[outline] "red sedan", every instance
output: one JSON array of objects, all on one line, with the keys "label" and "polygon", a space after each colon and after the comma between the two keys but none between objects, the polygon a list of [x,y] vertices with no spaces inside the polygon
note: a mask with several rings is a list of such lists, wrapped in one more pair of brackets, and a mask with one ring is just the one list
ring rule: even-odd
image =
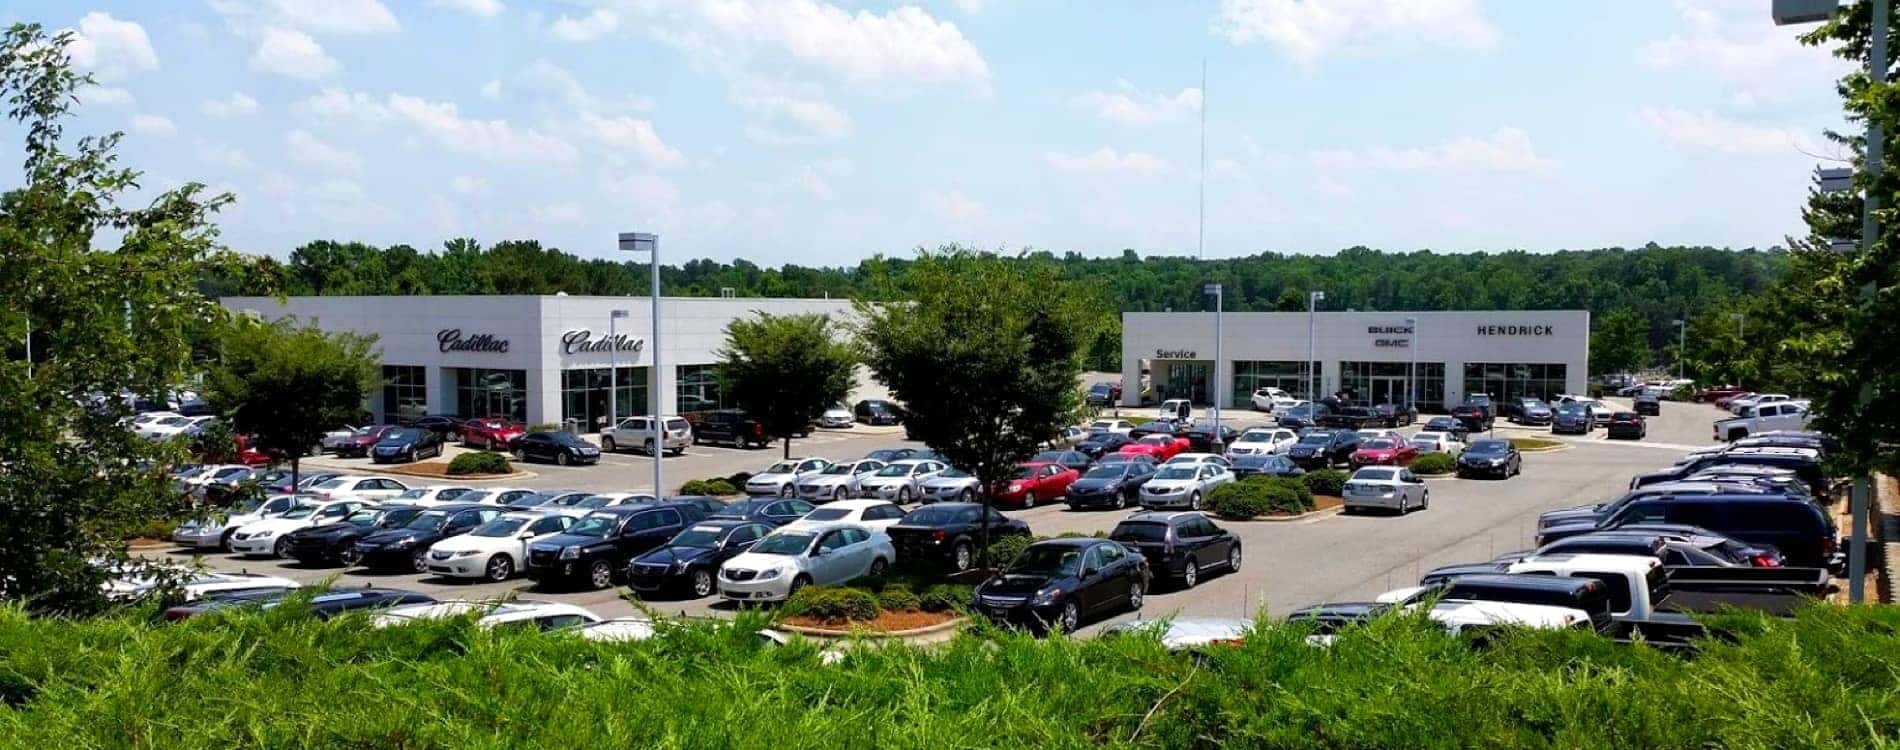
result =
[{"label": "red sedan", "polygon": [[251,447],[249,435],[236,435],[236,442],[238,449],[238,462],[248,467],[257,468],[268,466],[272,461],[272,456],[262,451]]},{"label": "red sedan", "polygon": [[1408,441],[1382,438],[1363,441],[1357,450],[1350,455],[1349,460],[1354,467],[1370,465],[1409,465],[1418,456],[1419,450]]},{"label": "red sedan", "polygon": [[1725,406],[1725,401],[1744,394],[1747,390],[1738,386],[1726,385],[1718,385],[1703,389],[1695,393],[1694,400],[1701,402],[1711,402],[1719,406]]},{"label": "red sedan", "polygon": [[1158,462],[1163,462],[1189,449],[1190,443],[1188,439],[1160,433],[1154,433],[1142,437],[1136,441],[1120,448],[1117,453],[1130,454],[1143,454],[1151,456]]},{"label": "red sedan", "polygon": [[520,423],[511,421],[502,417],[485,417],[469,420],[462,425],[462,438],[465,445],[483,449],[496,450],[506,450],[513,440],[526,434],[525,427]]},{"label": "red sedan", "polygon": [[1018,475],[993,491],[993,496],[1003,503],[1014,504],[1026,508],[1034,507],[1038,502],[1052,500],[1065,495],[1070,485],[1081,476],[1076,470],[1055,463],[1043,462],[1028,462],[1020,465]]},{"label": "red sedan", "polygon": [[385,433],[398,428],[393,425],[374,425],[359,428],[348,437],[337,442],[334,448],[335,455],[339,457],[367,457],[370,447],[383,438]]}]

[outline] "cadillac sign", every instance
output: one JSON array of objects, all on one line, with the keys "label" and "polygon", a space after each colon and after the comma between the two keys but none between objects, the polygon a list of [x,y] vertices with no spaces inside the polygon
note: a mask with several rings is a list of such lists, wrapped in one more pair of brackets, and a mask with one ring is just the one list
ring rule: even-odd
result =
[{"label": "cadillac sign", "polygon": [[437,336],[439,352],[446,353],[453,352],[508,353],[510,343],[507,339],[499,338],[491,334],[482,333],[465,336],[460,328],[439,330]]},{"label": "cadillac sign", "polygon": [[627,352],[637,354],[644,349],[644,339],[616,333],[610,336],[593,338],[590,330],[584,329],[566,331],[561,338],[562,354],[567,355],[579,353],[604,353],[612,351]]}]

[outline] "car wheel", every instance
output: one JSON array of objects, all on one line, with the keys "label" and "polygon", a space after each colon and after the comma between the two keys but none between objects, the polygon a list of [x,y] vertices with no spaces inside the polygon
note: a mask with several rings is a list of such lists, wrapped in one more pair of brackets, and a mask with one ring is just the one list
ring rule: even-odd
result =
[{"label": "car wheel", "polygon": [[361,553],[355,547],[353,542],[349,545],[338,551],[336,556],[339,563],[345,567],[354,567],[361,561]]},{"label": "car wheel", "polygon": [[604,560],[598,560],[590,565],[588,581],[593,590],[605,589],[612,584],[612,567]]},{"label": "car wheel", "polygon": [[1190,498],[1190,510],[1197,511],[1201,510],[1201,494],[1199,491],[1195,491]]},{"label": "car wheel", "polygon": [[974,553],[971,545],[967,542],[958,542],[953,550],[952,559],[954,571],[960,573],[970,570],[974,563]]},{"label": "car wheel", "polygon": [[660,455],[655,451],[654,441],[650,439],[644,441],[643,448],[643,452],[650,456],[656,456]]},{"label": "car wheel", "polygon": [[601,439],[601,447],[604,452],[611,453],[617,450],[616,442],[612,436],[603,436]]},{"label": "car wheel", "polygon": [[1231,547],[1227,557],[1227,566],[1230,572],[1238,572],[1242,564],[1242,549],[1238,543]]},{"label": "car wheel", "polygon": [[1425,510],[1429,509],[1429,491],[1427,490],[1422,494],[1421,499],[1420,509]]},{"label": "car wheel", "polygon": [[845,499],[846,494],[844,488],[841,486],[834,489],[831,498],[832,502],[839,502]]},{"label": "car wheel", "polygon": [[1022,504],[1024,509],[1029,509],[1034,507],[1037,499],[1033,491],[1026,491],[1023,498]]},{"label": "car wheel", "polygon": [[1063,606],[1058,616],[1057,624],[1064,633],[1074,632],[1079,623],[1079,610],[1074,602],[1067,602]]},{"label": "car wheel", "polygon": [[959,500],[962,502],[974,502],[974,491],[966,487],[959,495]]},{"label": "car wheel", "polygon": [[235,528],[228,528],[221,536],[219,547],[220,552],[228,553],[232,551],[231,543]]},{"label": "car wheel", "polygon": [[512,451],[512,455],[515,461],[520,462],[525,460],[525,452],[519,449],[517,449]]},{"label": "car wheel", "polygon": [[494,445],[491,439],[485,437],[480,440],[476,446],[478,449],[485,450],[494,450]]},{"label": "car wheel", "polygon": [[417,451],[411,448],[406,455],[406,462],[413,463],[417,461],[418,459]]},{"label": "car wheel", "polygon": [[888,569],[888,563],[883,558],[879,557],[874,559],[868,570],[868,576],[872,578],[880,578],[884,576]]},{"label": "car wheel", "polygon": [[419,573],[427,572],[426,553],[426,549],[418,549],[411,553],[410,560],[410,564],[413,571]]},{"label": "car wheel", "polygon": [[715,580],[711,571],[702,569],[693,572],[691,578],[691,589],[697,598],[709,596],[715,591]]},{"label": "car wheel", "polygon": [[1115,507],[1118,510],[1124,510],[1128,507],[1129,501],[1128,493],[1124,492],[1117,492]]},{"label": "car wheel", "polygon": [[1141,582],[1137,582],[1130,587],[1127,599],[1128,609],[1132,611],[1139,611],[1142,607],[1144,602],[1145,596],[1144,586]]},{"label": "car wheel", "polygon": [[792,496],[794,489],[792,483],[788,481],[788,482],[780,486],[778,493],[779,497],[784,498],[788,498]]},{"label": "car wheel", "polygon": [[1397,513],[1402,516],[1408,514],[1410,511],[1410,503],[1407,496],[1402,491],[1399,498],[1399,507]]},{"label": "car wheel", "polygon": [[565,451],[561,451],[555,455],[555,463],[560,466],[568,466],[570,462],[569,454]]},{"label": "car wheel", "polygon": [[1182,589],[1193,589],[1198,583],[1198,564],[1190,559],[1185,566],[1180,577],[1180,581]]},{"label": "car wheel", "polygon": [[911,499],[910,490],[906,487],[900,489],[896,499],[896,504],[901,506],[909,504]]},{"label": "car wheel", "polygon": [[484,572],[487,579],[494,582],[504,582],[514,575],[514,563],[506,554],[496,554],[490,558],[485,567]]},{"label": "car wheel", "polygon": [[285,537],[281,537],[273,544],[272,556],[280,559],[289,557],[288,539]]},{"label": "car wheel", "polygon": [[787,600],[812,582],[808,576],[801,574],[793,579],[787,591]]}]

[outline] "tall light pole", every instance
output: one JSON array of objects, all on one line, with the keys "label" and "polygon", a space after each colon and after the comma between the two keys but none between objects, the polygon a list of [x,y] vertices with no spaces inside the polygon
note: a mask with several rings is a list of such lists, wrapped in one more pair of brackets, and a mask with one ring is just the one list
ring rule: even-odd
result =
[{"label": "tall light pole", "polygon": [[[1868,505],[1872,488],[1870,475],[1863,473],[1855,477],[1850,496],[1851,536],[1848,551],[1849,602],[1858,603],[1865,601],[1865,583]],[[1862,192],[1864,205],[1861,230],[1861,252],[1870,252],[1879,232],[1877,212],[1880,205],[1878,193],[1873,187],[1884,170],[1884,129],[1879,116],[1868,116],[1864,160],[1868,188]],[[1890,0],[1871,0],[1868,72],[1870,87],[1880,87],[1887,82]],[[1773,0],[1772,15],[1776,25],[1804,24],[1825,21],[1839,11],[1838,0]],[[1873,400],[1872,384],[1863,382],[1858,399],[1859,408],[1866,409]],[[1875,285],[1870,282],[1861,287],[1860,300],[1864,305],[1874,297]]]},{"label": "tall light pole", "polygon": [[1678,380],[1685,378],[1686,366],[1686,321],[1683,319],[1674,319],[1673,324],[1679,329],[1678,364]]},{"label": "tall light pole", "polygon": [[664,498],[662,459],[664,452],[664,416],[661,410],[661,371],[662,361],[660,303],[660,270],[657,235],[649,233],[626,232],[618,235],[619,250],[640,253],[648,253],[650,262],[651,334],[647,347],[649,351],[649,382],[650,424],[653,430],[651,437],[654,447],[652,453],[653,475],[653,494],[655,498]]},{"label": "tall light pole", "polygon": [[1306,391],[1309,401],[1318,402],[1317,389],[1319,383],[1319,375],[1314,364],[1316,356],[1316,303],[1324,299],[1326,294],[1322,291],[1314,290],[1309,292],[1309,354],[1303,369],[1307,370],[1308,378]]},{"label": "tall light pole", "polygon": [[629,311],[624,309],[614,309],[610,311],[608,338],[610,345],[610,386],[609,413],[607,421],[608,426],[618,425],[620,418],[617,408],[618,375],[617,358],[619,344],[616,333],[617,320],[629,317]]},{"label": "tall light pole", "polygon": [[1216,453],[1222,453],[1224,441],[1221,431],[1220,410],[1223,402],[1222,398],[1225,382],[1222,373],[1224,362],[1222,348],[1222,332],[1224,305],[1223,287],[1220,282],[1205,284],[1203,293],[1215,296],[1216,305],[1214,361],[1214,379],[1212,416],[1213,428],[1212,435]]},{"label": "tall light pole", "polygon": [[1416,330],[1417,319],[1413,317],[1407,317],[1405,321],[1407,328],[1409,339],[1408,349],[1410,350],[1411,360],[1408,371],[1407,407],[1416,410],[1416,367],[1418,338]]},{"label": "tall light pole", "polygon": [[1745,315],[1741,313],[1732,313],[1731,318],[1738,324],[1738,339],[1745,339]]}]

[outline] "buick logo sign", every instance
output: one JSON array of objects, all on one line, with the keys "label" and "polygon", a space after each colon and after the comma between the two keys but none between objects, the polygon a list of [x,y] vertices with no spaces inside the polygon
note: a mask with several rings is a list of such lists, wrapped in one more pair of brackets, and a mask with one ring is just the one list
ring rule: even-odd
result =
[{"label": "buick logo sign", "polygon": [[561,338],[563,356],[578,353],[601,353],[613,351],[626,352],[637,354],[644,349],[644,339],[618,334],[596,338],[586,328],[566,331]]},{"label": "buick logo sign", "polygon": [[460,328],[439,330],[437,336],[439,351],[443,353],[456,352],[504,353],[508,352],[510,344],[508,340],[484,333],[465,336]]}]

